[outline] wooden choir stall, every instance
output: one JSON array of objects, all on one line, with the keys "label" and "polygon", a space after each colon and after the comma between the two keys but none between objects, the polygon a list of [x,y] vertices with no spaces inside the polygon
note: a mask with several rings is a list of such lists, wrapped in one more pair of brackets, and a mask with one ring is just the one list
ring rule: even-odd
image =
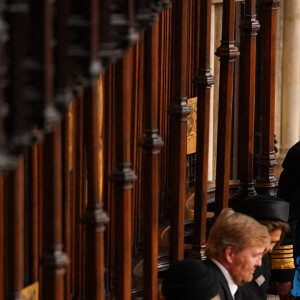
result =
[{"label": "wooden choir stall", "polygon": [[[206,236],[215,218],[223,208],[234,205],[238,198],[258,193],[275,194],[277,185],[274,168],[277,164],[274,147],[276,16],[280,0],[189,0],[59,0],[2,0],[0,7],[0,213],[0,299],[9,300],[34,299],[50,300],[161,299],[160,286],[164,273],[170,265],[187,256],[205,259]],[[217,10],[221,12],[220,41],[214,35]]]}]

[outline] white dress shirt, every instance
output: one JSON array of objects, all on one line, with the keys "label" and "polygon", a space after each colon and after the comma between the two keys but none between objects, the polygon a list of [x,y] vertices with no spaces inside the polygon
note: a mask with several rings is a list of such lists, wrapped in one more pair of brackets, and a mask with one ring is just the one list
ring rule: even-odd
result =
[{"label": "white dress shirt", "polygon": [[232,278],[230,274],[226,268],[220,263],[216,260],[215,259],[211,259],[217,266],[221,271],[225,277],[227,281],[230,291],[234,300],[235,296],[235,294],[238,288],[237,283],[236,285]]}]

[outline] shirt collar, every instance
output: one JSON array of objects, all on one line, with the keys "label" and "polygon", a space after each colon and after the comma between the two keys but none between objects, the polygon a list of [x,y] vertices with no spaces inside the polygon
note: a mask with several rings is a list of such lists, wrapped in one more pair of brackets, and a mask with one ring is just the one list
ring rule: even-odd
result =
[{"label": "shirt collar", "polygon": [[230,274],[226,268],[220,263],[216,260],[211,258],[211,259],[217,266],[221,271],[225,277],[227,281],[230,291],[234,299],[234,296],[238,288],[237,284],[234,282]]}]

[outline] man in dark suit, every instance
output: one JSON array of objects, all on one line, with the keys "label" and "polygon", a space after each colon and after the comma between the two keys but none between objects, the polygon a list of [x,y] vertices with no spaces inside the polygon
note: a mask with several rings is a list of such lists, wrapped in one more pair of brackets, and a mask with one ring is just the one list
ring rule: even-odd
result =
[{"label": "man in dark suit", "polygon": [[221,286],[220,297],[223,300],[242,300],[239,287],[246,283],[251,281],[256,267],[261,266],[261,262],[263,255],[269,246],[269,235],[266,227],[262,225],[252,218],[243,214],[235,212],[231,209],[224,209],[220,214],[211,228],[207,242],[206,251],[207,259],[206,264],[214,273]]},{"label": "man in dark suit", "polygon": [[[241,289],[242,299],[245,300],[267,300],[267,290],[271,273],[271,269],[270,254],[276,244],[277,246],[283,238],[285,233],[289,231],[289,226],[287,223],[289,215],[289,204],[276,196],[268,195],[257,195],[245,198],[240,201],[237,210],[254,218],[267,228],[270,235],[270,244],[267,253],[263,256],[262,265],[255,270],[254,276],[252,281],[244,285]],[[280,254],[277,249],[272,252],[274,264],[278,264],[278,259],[282,257],[281,252]],[[289,254],[291,260],[293,254]]]}]

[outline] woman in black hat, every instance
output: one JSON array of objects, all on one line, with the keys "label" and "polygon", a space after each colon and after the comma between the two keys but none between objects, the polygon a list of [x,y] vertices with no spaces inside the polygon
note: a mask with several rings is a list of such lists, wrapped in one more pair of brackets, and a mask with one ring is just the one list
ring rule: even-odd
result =
[{"label": "woman in black hat", "polygon": [[[271,269],[270,254],[276,244],[279,244],[288,230],[289,232],[289,226],[287,222],[289,217],[289,203],[275,196],[269,195],[257,195],[255,196],[250,196],[240,201],[238,209],[241,212],[252,217],[261,223],[261,224],[266,226],[270,235],[270,245],[266,253],[263,257],[261,266],[256,268],[252,281],[241,287],[242,300],[267,300],[267,290],[271,273]],[[282,253],[277,249],[272,252],[272,263],[273,267],[279,262],[278,258],[282,257]],[[288,248],[285,261],[289,260],[293,261],[292,254]]]}]

